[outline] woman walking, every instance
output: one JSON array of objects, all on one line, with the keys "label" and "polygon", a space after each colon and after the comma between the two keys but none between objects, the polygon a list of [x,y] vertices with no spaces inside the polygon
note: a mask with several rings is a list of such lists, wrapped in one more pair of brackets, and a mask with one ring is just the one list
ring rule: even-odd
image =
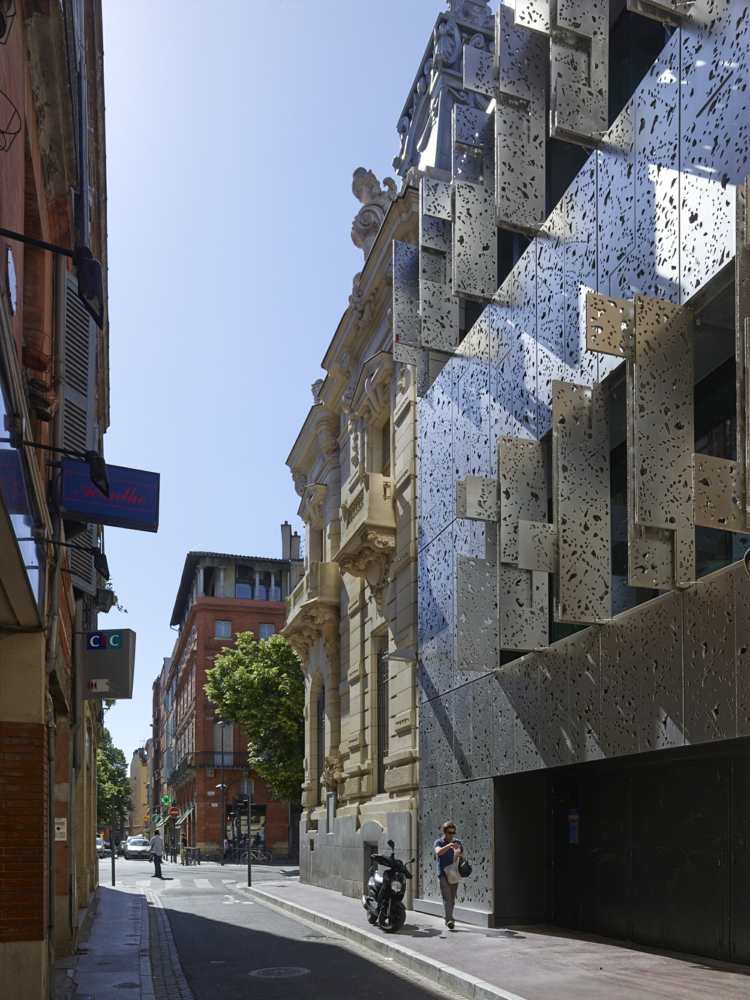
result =
[{"label": "woman walking", "polygon": [[459,880],[458,862],[463,852],[462,842],[456,838],[456,828],[455,823],[448,821],[442,825],[442,836],[435,841],[434,847],[437,864],[441,893],[443,899],[445,915],[445,923],[449,930],[454,930],[454,922],[453,915]]}]

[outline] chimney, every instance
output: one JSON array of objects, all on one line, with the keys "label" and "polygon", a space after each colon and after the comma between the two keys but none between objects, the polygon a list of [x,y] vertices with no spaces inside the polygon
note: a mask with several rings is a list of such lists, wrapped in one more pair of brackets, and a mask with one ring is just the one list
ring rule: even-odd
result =
[{"label": "chimney", "polygon": [[293,560],[299,560],[301,557],[300,550],[301,552],[301,542],[300,535],[295,531],[291,538],[290,553],[291,553],[290,558]]},{"label": "chimney", "polygon": [[285,520],[281,525],[282,551],[282,559],[287,560],[291,560],[292,531],[290,523]]}]

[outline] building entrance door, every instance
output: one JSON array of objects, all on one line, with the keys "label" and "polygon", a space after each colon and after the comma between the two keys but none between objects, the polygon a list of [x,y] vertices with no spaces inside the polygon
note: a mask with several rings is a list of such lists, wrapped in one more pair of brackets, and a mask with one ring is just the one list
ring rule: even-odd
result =
[{"label": "building entrance door", "polygon": [[654,947],[750,963],[750,811],[750,740],[745,739],[658,752],[496,779],[496,923],[548,922],[579,931],[619,938]]}]

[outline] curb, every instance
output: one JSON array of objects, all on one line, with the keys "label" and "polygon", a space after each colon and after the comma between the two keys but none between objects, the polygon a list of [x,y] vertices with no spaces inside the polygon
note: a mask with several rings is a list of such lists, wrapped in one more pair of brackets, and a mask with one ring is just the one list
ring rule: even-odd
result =
[{"label": "curb", "polygon": [[391,959],[410,971],[430,981],[450,995],[470,1000],[526,1000],[524,998],[441,962],[424,956],[404,946],[389,936],[376,936],[366,931],[253,887],[242,886],[243,891],[255,897],[258,901],[272,909],[320,926],[337,934],[376,955]]}]

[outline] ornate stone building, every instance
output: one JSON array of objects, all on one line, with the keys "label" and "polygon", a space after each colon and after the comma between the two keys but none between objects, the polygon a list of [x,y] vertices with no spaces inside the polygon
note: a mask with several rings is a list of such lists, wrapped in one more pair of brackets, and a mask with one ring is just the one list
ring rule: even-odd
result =
[{"label": "ornate stone building", "polygon": [[415,388],[411,369],[393,361],[391,317],[391,242],[417,237],[417,192],[408,184],[398,196],[390,178],[382,186],[371,172],[360,168],[354,173],[353,193],[363,204],[352,225],[352,240],[366,255],[362,272],[355,277],[349,302],[324,358],[325,377],[314,384],[312,406],[287,461],[301,500],[299,512],[306,528],[305,575],[290,597],[284,632],[301,657],[306,680],[306,746],[300,848],[302,878],[356,896],[361,892],[368,854],[392,836],[402,857],[410,857],[415,850],[418,771],[415,677],[416,605],[415,464]]},{"label": "ornate stone building", "polygon": [[501,0],[494,19],[487,4],[453,2],[439,20],[400,122],[399,172],[420,186],[419,237],[394,247],[394,361],[409,362],[416,374],[419,439],[419,577],[420,863],[417,909],[441,911],[431,846],[443,819],[455,818],[475,869],[459,894],[458,918],[481,924],[547,923],[735,961],[750,961],[750,905],[744,888],[750,873],[750,635],[750,579],[741,558],[748,545],[748,337],[750,333],[750,242],[747,205],[750,144],[748,9],[741,0]]}]

